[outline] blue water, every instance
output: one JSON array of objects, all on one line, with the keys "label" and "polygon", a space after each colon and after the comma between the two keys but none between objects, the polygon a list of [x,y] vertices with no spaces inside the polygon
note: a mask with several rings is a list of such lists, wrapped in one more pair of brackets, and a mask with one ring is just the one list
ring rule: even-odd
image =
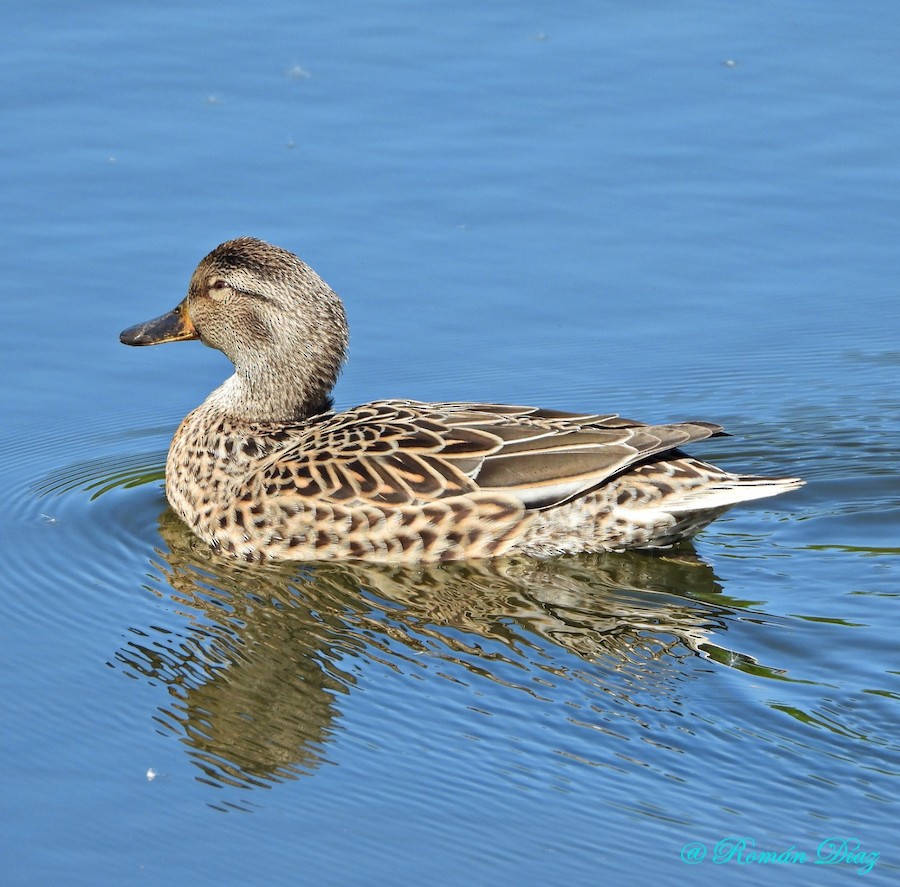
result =
[{"label": "blue water", "polygon": [[[0,68],[0,186],[4,243],[0,472],[6,491],[0,536],[4,706],[0,846],[5,882],[16,884],[597,884],[715,876],[736,884],[845,882],[866,864],[816,865],[817,848],[830,839],[855,841],[872,866],[863,883],[894,883],[900,871],[897,616],[900,543],[900,325],[896,308],[900,129],[900,10],[894,3],[618,4],[381,3],[347,6],[223,3],[204,11],[169,2],[24,5],[6,12]],[[118,344],[118,331],[176,305],[196,262],[218,242],[247,233],[297,251],[346,299],[352,356],[335,393],[339,407],[382,397],[491,400],[625,414],[648,421],[700,418],[724,423],[735,436],[695,450],[730,468],[803,475],[803,490],[732,512],[697,539],[694,552],[402,571],[342,567],[250,570],[216,564],[167,511],[159,474],[174,427],[229,371],[224,357],[196,344],[133,351]],[[721,857],[729,835],[753,840],[757,850],[806,852],[806,863],[766,865]],[[695,869],[682,862],[682,847],[701,841],[708,855]]]}]

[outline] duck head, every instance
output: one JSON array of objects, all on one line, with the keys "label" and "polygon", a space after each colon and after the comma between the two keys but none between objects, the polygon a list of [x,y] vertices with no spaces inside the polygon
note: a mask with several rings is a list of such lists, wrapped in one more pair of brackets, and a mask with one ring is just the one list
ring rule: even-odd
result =
[{"label": "duck head", "polygon": [[220,244],[200,262],[191,279],[186,297],[176,308],[162,316],[128,328],[119,335],[122,343],[137,346],[196,339],[225,353],[235,366],[235,375],[211,395],[227,413],[246,420],[282,422],[302,419],[330,408],[330,394],[347,353],[348,331],[341,298],[307,265],[290,252],[254,238],[244,237]]}]

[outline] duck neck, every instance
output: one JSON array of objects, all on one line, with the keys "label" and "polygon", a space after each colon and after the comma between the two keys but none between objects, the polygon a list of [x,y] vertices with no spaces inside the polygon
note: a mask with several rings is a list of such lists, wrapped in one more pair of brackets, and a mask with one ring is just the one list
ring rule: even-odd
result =
[{"label": "duck neck", "polygon": [[[331,398],[325,393],[302,386],[284,385],[285,376],[260,379],[254,375],[246,375],[238,371],[210,394],[205,403],[221,413],[247,422],[258,423],[278,423],[299,422],[331,408]],[[274,384],[277,377],[280,384]]]}]

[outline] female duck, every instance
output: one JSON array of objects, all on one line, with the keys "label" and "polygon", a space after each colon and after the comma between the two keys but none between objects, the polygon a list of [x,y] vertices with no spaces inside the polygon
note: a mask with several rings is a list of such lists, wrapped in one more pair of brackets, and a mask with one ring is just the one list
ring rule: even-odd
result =
[{"label": "female duck", "polygon": [[587,551],[664,547],[691,536],[738,502],[777,494],[800,486],[801,480],[732,474],[683,454],[680,446],[724,433],[719,425],[703,422],[649,425],[611,415],[576,414],[526,407],[470,403],[374,402],[339,413],[331,412],[331,392],[346,354],[348,334],[342,302],[320,277],[292,253],[251,237],[222,243],[201,261],[191,280],[186,298],[170,313],[122,332],[123,344],[146,345],[197,338],[231,358],[236,372],[181,422],[172,442],[166,465],[166,492],[172,507],[198,536],[221,552],[250,561],[338,559],[409,562],[491,557],[516,552],[540,557]]}]

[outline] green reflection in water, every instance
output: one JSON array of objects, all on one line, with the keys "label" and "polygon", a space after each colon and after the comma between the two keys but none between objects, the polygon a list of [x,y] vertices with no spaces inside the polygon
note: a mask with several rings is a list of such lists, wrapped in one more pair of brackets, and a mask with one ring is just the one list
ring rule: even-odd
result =
[{"label": "green reflection in water", "polygon": [[75,490],[82,490],[91,493],[91,501],[117,488],[132,488],[146,484],[162,482],[165,477],[165,454],[154,453],[114,459],[97,459],[80,462],[47,476],[33,486],[34,492],[40,495],[61,494]]}]

